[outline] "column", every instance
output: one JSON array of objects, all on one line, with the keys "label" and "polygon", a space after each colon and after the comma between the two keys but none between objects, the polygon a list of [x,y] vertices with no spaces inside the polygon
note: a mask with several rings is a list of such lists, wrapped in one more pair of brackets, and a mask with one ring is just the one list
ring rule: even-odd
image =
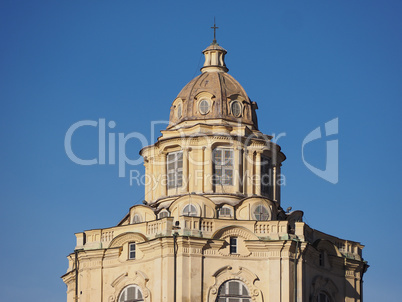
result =
[{"label": "column", "polygon": [[204,183],[205,193],[212,193],[213,191],[213,170],[212,153],[212,149],[210,145],[205,148],[204,167],[205,165]]},{"label": "column", "polygon": [[254,194],[259,195],[261,195],[261,155],[262,151],[258,150],[260,151],[256,151],[256,155],[255,170],[255,187]]},{"label": "column", "polygon": [[277,189],[276,176],[277,178],[277,170],[275,165],[272,166],[271,180],[271,184],[270,193],[272,200],[277,201],[276,191]]},{"label": "column", "polygon": [[254,165],[255,167],[254,158],[254,153],[252,150],[248,150],[247,153],[247,195],[249,195],[249,196],[254,194]]},{"label": "column", "polygon": [[275,171],[276,175],[275,182],[275,197],[274,197],[276,201],[280,203],[281,199],[281,184],[280,186],[281,181],[280,176],[281,178],[281,165],[279,162],[276,166],[276,170]]},{"label": "column", "polygon": [[161,175],[161,179],[159,183],[160,187],[160,195],[163,196],[167,196],[167,154],[166,152],[162,152],[160,158],[160,162],[161,168],[160,166]]},{"label": "column", "polygon": [[189,182],[188,163],[188,148],[183,148],[183,184],[181,189],[181,193],[187,193],[188,191]]},{"label": "column", "polygon": [[153,158],[151,157],[147,157],[144,162],[146,175],[145,196],[145,200],[149,202],[153,200],[153,189],[152,187],[154,182],[153,181]]},{"label": "column", "polygon": [[201,150],[201,156],[200,158],[201,162],[199,163],[201,167],[202,171],[201,175],[202,175],[201,183],[199,187],[200,188],[200,192],[205,193],[205,160],[206,156],[205,158],[206,147],[204,145]]},{"label": "column", "polygon": [[248,169],[247,171],[248,164],[247,155],[248,157],[247,149],[245,146],[244,151],[242,154],[243,165],[242,170],[242,183],[243,181],[242,192],[243,194],[248,195],[248,188],[247,190],[248,182]]},{"label": "column", "polygon": [[241,156],[241,152],[242,148],[241,147],[237,147],[235,148],[234,149],[234,171],[233,179],[234,183],[233,183],[235,191],[234,193],[240,193],[240,188],[241,182],[240,184],[241,178],[241,160],[240,162]]},{"label": "column", "polygon": [[194,164],[192,156],[194,156],[193,151],[191,147],[190,147],[185,151],[187,151],[186,156],[187,154],[187,192],[194,192],[194,180],[196,176],[195,174],[196,172],[196,167]]}]

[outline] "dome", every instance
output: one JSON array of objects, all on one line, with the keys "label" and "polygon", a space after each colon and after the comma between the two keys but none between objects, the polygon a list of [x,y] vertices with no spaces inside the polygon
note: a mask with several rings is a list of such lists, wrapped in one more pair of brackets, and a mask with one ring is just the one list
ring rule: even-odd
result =
[{"label": "dome", "polygon": [[208,48],[203,51],[205,57],[205,61],[204,65],[201,69],[201,74],[189,82],[179,93],[173,103],[171,108],[169,128],[180,125],[181,122],[188,121],[198,121],[202,122],[215,123],[223,120],[246,124],[253,129],[258,129],[256,114],[257,104],[249,99],[244,89],[237,80],[228,74],[228,70],[223,59],[227,51],[216,43],[212,43]]}]

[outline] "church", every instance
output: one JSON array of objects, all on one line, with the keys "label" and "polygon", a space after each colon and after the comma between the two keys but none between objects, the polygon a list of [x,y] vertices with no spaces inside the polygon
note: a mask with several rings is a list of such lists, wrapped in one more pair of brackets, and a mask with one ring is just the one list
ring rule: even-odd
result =
[{"label": "church", "polygon": [[144,160],[146,177],[151,180],[145,186],[145,199],[142,204],[132,206],[116,226],[85,231],[76,234],[76,247],[68,257],[68,270],[61,278],[67,286],[67,302],[131,302],[135,301],[160,302],[313,302],[363,301],[363,275],[368,267],[362,256],[363,245],[358,242],[338,238],[311,228],[303,221],[303,211],[281,208],[281,168],[286,158],[279,145],[272,141],[272,137],[259,131],[257,119],[257,104],[250,99],[240,83],[229,74],[225,61],[226,50],[214,40],[204,51],[205,61],[200,74],[189,82],[174,99],[170,108],[169,124],[155,143],[142,149],[140,153]]}]

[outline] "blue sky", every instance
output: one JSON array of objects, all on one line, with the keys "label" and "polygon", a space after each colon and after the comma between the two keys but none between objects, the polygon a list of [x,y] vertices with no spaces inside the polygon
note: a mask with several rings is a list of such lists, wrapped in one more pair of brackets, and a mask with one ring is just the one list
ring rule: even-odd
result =
[{"label": "blue sky", "polygon": [[[170,105],[183,86],[198,74],[203,61],[201,52],[212,40],[213,17],[217,16],[218,41],[228,52],[226,62],[232,75],[243,85],[251,99],[259,104],[258,114],[260,130],[268,134],[287,133],[278,141],[287,157],[282,168],[287,181],[282,193],[282,207],[304,210],[306,222],[313,228],[365,244],[364,257],[371,266],[365,277],[365,302],[398,301],[401,265],[395,257],[402,248],[398,235],[401,206],[401,155],[402,39],[401,1],[198,1],[103,1],[99,0],[37,1],[2,0],[0,4],[0,168],[0,224],[2,231],[0,266],[0,300],[55,302],[66,300],[65,286],[59,277],[66,272],[68,255],[75,247],[75,232],[116,225],[131,206],[144,200],[143,188],[129,183],[128,177],[119,178],[117,165],[80,166],[69,160],[64,149],[64,137],[69,127],[77,121],[105,119],[116,123],[113,133],[141,132],[151,144],[151,122],[168,119]],[[334,185],[318,177],[307,168],[301,157],[302,142],[306,135],[333,118],[339,119],[339,182]],[[97,157],[98,142],[96,129],[88,127],[73,138],[73,150],[83,158]],[[325,165],[326,138],[310,144],[305,150],[306,161],[322,169]],[[127,156],[135,159],[141,146],[140,141],[130,141],[126,147]]]}]

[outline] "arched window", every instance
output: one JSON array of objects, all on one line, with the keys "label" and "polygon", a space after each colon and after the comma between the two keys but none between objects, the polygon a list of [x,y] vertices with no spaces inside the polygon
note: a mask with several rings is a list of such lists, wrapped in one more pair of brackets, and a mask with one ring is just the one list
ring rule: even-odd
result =
[{"label": "arched window", "polygon": [[259,205],[255,208],[254,213],[255,219],[259,221],[265,221],[269,219],[269,214],[268,210],[265,206],[261,205]]},{"label": "arched window", "polygon": [[183,209],[183,212],[182,212],[184,216],[197,216],[197,211],[195,206],[191,204],[186,205]]},{"label": "arched window", "polygon": [[222,217],[233,217],[231,208],[224,206],[220,209],[219,214],[219,216]]},{"label": "arched window", "polygon": [[135,214],[132,221],[133,224],[139,223],[143,222],[142,221],[141,215],[137,214]]},{"label": "arched window", "polygon": [[331,302],[330,298],[329,297],[325,292],[322,291],[317,295],[316,302]]},{"label": "arched window", "polygon": [[121,293],[118,301],[121,302],[131,302],[144,301],[142,292],[141,292],[140,288],[136,285],[130,285],[126,287],[125,287]]},{"label": "arched window", "polygon": [[159,213],[158,217],[159,215],[159,219],[167,217],[169,217],[169,212],[165,210],[163,210]]},{"label": "arched window", "polygon": [[243,282],[236,280],[230,280],[225,282],[220,286],[218,296],[216,302],[250,302],[251,300],[248,290],[246,286]]}]

